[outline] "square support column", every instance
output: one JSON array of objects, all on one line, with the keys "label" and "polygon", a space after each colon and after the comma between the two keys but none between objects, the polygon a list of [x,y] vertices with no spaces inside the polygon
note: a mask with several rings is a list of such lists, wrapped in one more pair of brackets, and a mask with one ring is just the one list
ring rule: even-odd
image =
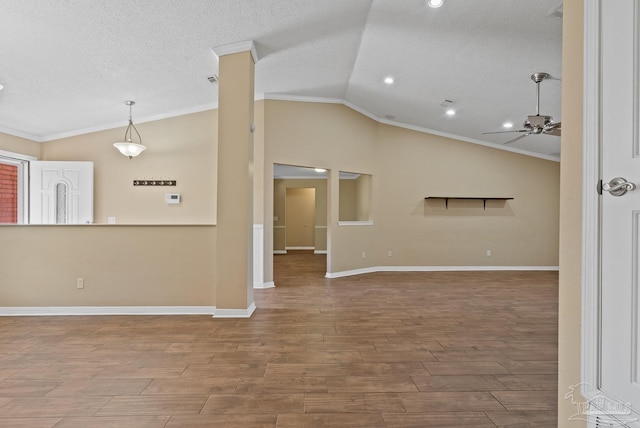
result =
[{"label": "square support column", "polygon": [[217,243],[216,304],[215,317],[250,317],[255,308],[253,292],[253,161],[254,83],[255,57],[253,53],[253,43],[245,43],[213,50],[219,58],[218,162],[217,219]]}]

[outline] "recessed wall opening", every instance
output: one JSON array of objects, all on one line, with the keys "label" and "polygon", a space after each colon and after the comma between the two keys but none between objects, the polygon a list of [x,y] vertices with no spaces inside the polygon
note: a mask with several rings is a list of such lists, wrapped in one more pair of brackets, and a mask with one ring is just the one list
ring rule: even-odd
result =
[{"label": "recessed wall opening", "polygon": [[339,222],[367,222],[372,220],[372,176],[369,174],[364,174],[340,171],[339,176]]}]

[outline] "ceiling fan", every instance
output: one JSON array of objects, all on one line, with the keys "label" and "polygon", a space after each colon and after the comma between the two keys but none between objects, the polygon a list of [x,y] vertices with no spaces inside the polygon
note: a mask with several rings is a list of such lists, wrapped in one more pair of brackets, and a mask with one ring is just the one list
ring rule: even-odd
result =
[{"label": "ceiling fan", "polygon": [[533,134],[534,135],[544,134],[557,136],[561,136],[561,122],[553,122],[553,118],[550,116],[540,115],[540,83],[547,78],[550,77],[548,73],[542,72],[531,74],[531,78],[536,84],[536,114],[527,116],[529,117],[524,121],[523,126],[524,129],[508,131],[491,132],[483,133],[484,134],[515,133],[520,133],[523,134],[503,144],[510,144],[523,138]]}]

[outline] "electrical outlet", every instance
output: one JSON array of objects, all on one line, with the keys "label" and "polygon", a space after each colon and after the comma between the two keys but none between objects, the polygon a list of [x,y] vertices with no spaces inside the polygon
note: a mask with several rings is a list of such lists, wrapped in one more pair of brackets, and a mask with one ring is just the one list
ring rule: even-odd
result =
[{"label": "electrical outlet", "polygon": [[486,252],[486,256],[489,257],[491,257],[492,253],[491,250],[487,250]]},{"label": "electrical outlet", "polygon": [[365,259],[366,257],[366,252],[362,252],[362,258]]},{"label": "electrical outlet", "polygon": [[82,278],[77,278],[77,282],[76,283],[77,289],[83,289],[84,287],[84,279]]},{"label": "electrical outlet", "polygon": [[388,257],[392,257],[393,255],[393,254],[392,250],[388,250],[387,255]]},{"label": "electrical outlet", "polygon": [[108,224],[116,224],[116,217],[111,216],[109,217],[108,218]]}]

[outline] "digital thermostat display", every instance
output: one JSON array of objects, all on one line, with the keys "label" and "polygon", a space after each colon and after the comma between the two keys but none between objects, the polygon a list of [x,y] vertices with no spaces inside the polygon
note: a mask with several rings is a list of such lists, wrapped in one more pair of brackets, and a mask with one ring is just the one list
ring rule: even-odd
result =
[{"label": "digital thermostat display", "polygon": [[181,200],[181,195],[179,194],[165,194],[165,200],[166,204],[180,204]]}]

